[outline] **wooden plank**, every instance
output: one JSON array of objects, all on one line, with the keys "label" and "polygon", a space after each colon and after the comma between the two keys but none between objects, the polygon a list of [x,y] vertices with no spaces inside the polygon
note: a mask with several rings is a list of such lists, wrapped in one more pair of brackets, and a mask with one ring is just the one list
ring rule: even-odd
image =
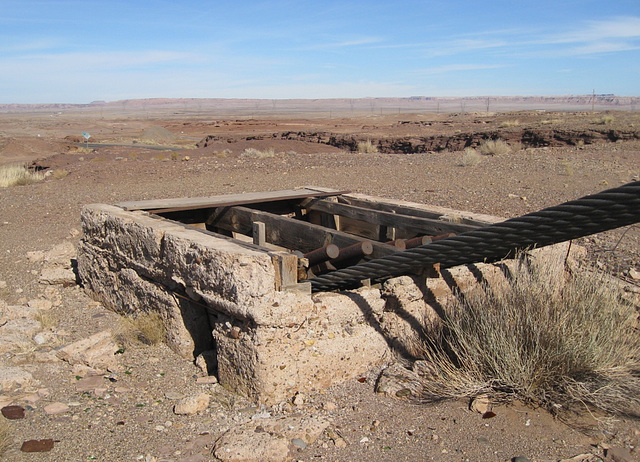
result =
[{"label": "wooden plank", "polygon": [[[345,233],[291,218],[239,206],[225,208],[214,214],[207,222],[207,229],[222,229],[249,235],[253,230],[253,222],[258,221],[265,223],[266,229],[266,242],[305,253],[332,243],[342,248],[367,240],[362,238]],[[373,243],[374,250],[370,258],[377,258],[395,253],[400,249],[380,243]]]},{"label": "wooden plank", "polygon": [[253,242],[255,245],[264,246],[266,242],[266,228],[265,223],[261,222],[254,222],[253,225],[252,238],[253,236]]},{"label": "wooden plank", "polygon": [[460,233],[477,229],[477,226],[465,224],[451,223],[431,218],[418,217],[397,213],[383,211],[357,206],[316,199],[307,203],[306,208],[310,210],[320,211],[362,221],[373,224],[397,228],[411,231],[422,234],[440,234],[452,232],[456,233]]},{"label": "wooden plank", "polygon": [[296,285],[298,281],[298,257],[294,255],[283,252],[279,252],[272,255],[272,259],[275,269],[275,290],[281,291],[289,287]]},{"label": "wooden plank", "polygon": [[[342,196],[337,198],[339,202],[351,205],[383,211],[424,218],[439,219],[444,216],[449,216],[449,214],[458,215],[459,223],[471,225],[479,227],[483,227],[501,220],[496,217],[468,212],[460,212],[442,207],[417,204],[414,205],[400,201],[390,199],[367,196],[358,194]],[[472,217],[477,215],[477,219]]]},{"label": "wooden plank", "polygon": [[185,198],[162,199],[139,201],[131,201],[121,202],[116,205],[126,210],[144,210],[153,213],[164,213],[178,211],[239,205],[297,199],[302,199],[310,197],[328,197],[348,193],[348,191],[319,191],[306,188],[300,189],[240,194],[207,197]]}]

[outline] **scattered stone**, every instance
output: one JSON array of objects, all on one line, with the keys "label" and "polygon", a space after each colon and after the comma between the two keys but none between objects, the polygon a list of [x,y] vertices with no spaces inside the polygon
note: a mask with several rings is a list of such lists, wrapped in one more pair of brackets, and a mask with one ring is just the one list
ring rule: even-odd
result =
[{"label": "scattered stone", "polygon": [[490,401],[489,395],[483,394],[475,397],[471,400],[469,408],[474,411],[483,415],[492,409],[492,405]]},{"label": "scattered stone", "polygon": [[531,460],[525,457],[521,456],[518,456],[511,459],[512,462],[531,462]]},{"label": "scattered stone", "polygon": [[214,384],[218,383],[218,381],[217,377],[216,377],[212,375],[204,377],[199,377],[196,379],[196,383],[199,384]]},{"label": "scattered stone", "polygon": [[199,354],[195,360],[195,364],[204,375],[208,376],[212,375],[216,372],[217,368],[217,352],[214,350],[208,350]]},{"label": "scattered stone", "polygon": [[297,392],[294,397],[293,400],[293,404],[297,406],[301,406],[303,405],[305,401],[305,397],[302,393],[298,392]]},{"label": "scattered stone", "polygon": [[2,391],[29,386],[35,383],[35,381],[30,373],[18,367],[6,366],[0,366],[0,391]]},{"label": "scattered stone", "polygon": [[303,450],[307,447],[307,443],[303,440],[300,438],[295,438],[291,440],[291,442],[293,445],[298,447]]},{"label": "scattered stone", "polygon": [[613,447],[605,450],[605,456],[607,461],[616,462],[634,462],[634,458],[631,454],[627,448]]},{"label": "scattered stone", "polygon": [[395,398],[408,398],[412,396],[417,396],[420,386],[419,377],[417,373],[407,369],[400,364],[394,363],[382,371],[376,385],[375,392],[382,393]]},{"label": "scattered stone", "polygon": [[44,410],[46,414],[51,415],[56,415],[64,413],[69,411],[70,410],[69,406],[63,403],[56,402],[58,403],[53,403],[44,407]]},{"label": "scattered stone", "polygon": [[172,391],[169,391],[165,392],[165,398],[169,399],[170,400],[179,400],[184,398],[184,394],[177,392]]},{"label": "scattered stone", "polygon": [[565,459],[560,460],[559,462],[602,462],[602,458],[593,454],[587,453],[586,454],[582,454],[575,456],[571,458]]},{"label": "scattered stone", "polygon": [[28,403],[33,404],[37,402],[41,399],[41,396],[40,395],[36,393],[32,393],[32,394],[26,396],[22,399]]},{"label": "scattered stone", "polygon": [[29,440],[24,442],[21,447],[21,452],[47,452],[53,449],[54,445],[54,439],[43,439],[41,440]]},{"label": "scattered stone", "polygon": [[21,406],[13,405],[2,407],[1,412],[4,417],[10,420],[14,420],[23,419],[25,416],[25,409]]},{"label": "scattered stone", "polygon": [[223,461],[247,461],[252,460],[285,461],[290,459],[290,443],[301,449],[314,442],[329,423],[314,417],[289,417],[287,418],[272,418],[249,422],[232,428],[222,435],[215,444],[213,450],[214,456]]},{"label": "scattered stone", "polygon": [[629,275],[632,279],[636,280],[640,280],[640,271],[636,270],[635,268],[631,268],[629,271]]},{"label": "scattered stone", "polygon": [[323,409],[330,412],[335,411],[337,408],[337,404],[331,401],[327,401],[323,403]]},{"label": "scattered stone", "polygon": [[50,250],[44,253],[44,260],[49,263],[66,268],[71,268],[72,263],[72,259],[76,258],[77,253],[73,244],[68,241],[64,241],[63,243],[57,244]]},{"label": "scattered stone", "polygon": [[103,387],[104,383],[104,377],[101,375],[91,375],[77,381],[75,385],[76,391],[81,392],[86,392],[95,390]]},{"label": "scattered stone", "polygon": [[41,310],[45,311],[49,310],[53,307],[53,303],[49,300],[45,299],[34,299],[27,302],[27,305],[31,308],[35,309],[39,311]]},{"label": "scattered stone", "polygon": [[43,262],[45,257],[44,251],[30,251],[25,254],[27,258],[30,262],[35,263]]},{"label": "scattered stone", "polygon": [[43,284],[55,285],[72,286],[76,284],[76,276],[73,270],[67,268],[57,267],[49,267],[43,269],[40,274],[39,281]]},{"label": "scattered stone", "polygon": [[183,399],[177,404],[174,407],[174,413],[180,415],[193,415],[203,411],[209,406],[210,398],[209,394],[204,393],[195,396],[191,396]]},{"label": "scattered stone", "polygon": [[42,332],[38,333],[33,337],[33,341],[38,345],[42,345],[55,342],[55,341],[57,337],[55,333],[46,331],[47,332]]},{"label": "scattered stone", "polygon": [[117,366],[117,357],[115,354],[119,348],[112,338],[110,331],[103,331],[87,338],[71,344],[59,350],[56,354],[59,358],[72,364],[83,364],[92,368],[102,369],[106,369]]}]

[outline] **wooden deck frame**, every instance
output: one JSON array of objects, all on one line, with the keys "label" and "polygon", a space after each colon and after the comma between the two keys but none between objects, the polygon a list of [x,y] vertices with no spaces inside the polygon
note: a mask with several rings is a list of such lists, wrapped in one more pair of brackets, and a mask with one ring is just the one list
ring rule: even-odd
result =
[{"label": "wooden deck frame", "polygon": [[293,252],[307,253],[329,244],[335,244],[341,249],[361,242],[371,242],[374,251],[363,259],[376,259],[402,250],[386,243],[397,238],[467,232],[485,224],[466,218],[450,220],[443,219],[443,214],[396,201],[378,201],[374,198],[349,196],[347,191],[310,187],[290,190],[208,197],[121,202],[117,205],[126,210],[136,210],[143,211],[222,235],[247,239],[260,248],[273,253],[282,286],[296,285],[300,268],[304,267],[305,259],[299,259]]}]

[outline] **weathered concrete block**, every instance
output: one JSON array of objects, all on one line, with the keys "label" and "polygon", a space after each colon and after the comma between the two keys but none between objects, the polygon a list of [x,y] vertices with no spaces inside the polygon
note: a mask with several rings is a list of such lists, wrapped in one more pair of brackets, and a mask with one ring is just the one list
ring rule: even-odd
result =
[{"label": "weathered concrete block", "polygon": [[[169,346],[185,357],[194,359],[203,352],[215,351],[218,361],[208,360],[206,366],[217,367],[219,383],[259,402],[270,404],[294,397],[295,393],[316,390],[359,375],[388,358],[393,349],[408,357],[417,355],[430,323],[438,321],[443,308],[458,290],[463,291],[478,284],[504,277],[509,264],[489,265],[480,264],[448,269],[437,276],[423,274],[390,279],[380,286],[336,293],[308,293],[298,290],[281,290],[279,253],[145,213],[102,204],[85,206],[82,213],[84,236],[78,249],[78,272],[86,288],[106,306],[124,314],[144,310],[158,310],[167,327]],[[559,275],[563,270],[566,247],[555,246],[538,252],[555,252]],[[464,222],[479,217],[439,208],[438,212]],[[499,221],[495,217],[481,216],[484,223]]]},{"label": "weathered concrete block", "polygon": [[362,373],[385,358],[389,347],[379,329],[371,326],[373,305],[379,310],[383,302],[378,291],[365,289],[347,296],[331,294],[313,298],[306,292],[276,290],[276,270],[273,253],[140,212],[128,212],[116,207],[98,204],[86,206],[82,213],[84,237],[79,246],[78,271],[86,288],[105,305],[123,314],[151,308],[160,313],[168,330],[169,343],[175,351],[192,359],[204,351],[216,349],[218,359],[218,376],[221,384],[263,403],[274,403],[290,397],[297,392],[322,388],[336,382]]}]

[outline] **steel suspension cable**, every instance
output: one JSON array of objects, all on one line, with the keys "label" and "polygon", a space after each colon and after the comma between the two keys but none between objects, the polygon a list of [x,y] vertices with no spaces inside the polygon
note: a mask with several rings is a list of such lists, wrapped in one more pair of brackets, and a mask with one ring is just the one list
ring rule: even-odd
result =
[{"label": "steel suspension cable", "polygon": [[512,255],[516,251],[536,247],[542,247],[640,222],[640,180],[631,183],[515,218],[423,245],[418,247],[342,269],[310,279],[313,292],[357,287],[363,279],[376,281],[417,271],[421,268],[437,263],[443,268],[472,263],[498,260]]}]

